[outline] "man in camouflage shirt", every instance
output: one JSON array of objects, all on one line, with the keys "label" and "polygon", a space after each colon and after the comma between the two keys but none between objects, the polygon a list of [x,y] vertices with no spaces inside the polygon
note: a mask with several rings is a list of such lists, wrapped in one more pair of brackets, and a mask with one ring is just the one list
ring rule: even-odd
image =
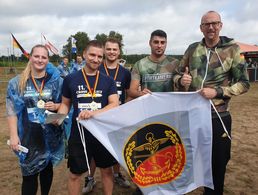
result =
[{"label": "man in camouflage shirt", "polygon": [[[151,55],[144,58],[135,63],[132,69],[131,76],[131,81],[130,88],[128,94],[130,98],[136,98],[151,92],[168,92],[174,90],[174,86],[172,78],[174,71],[179,64],[179,61],[173,58],[167,57],[164,53],[166,48],[167,42],[167,36],[165,32],[161,30],[156,30],[151,33],[150,41],[149,39],[149,44],[151,48]],[[139,188],[137,188],[133,195],[138,195],[142,194]]]},{"label": "man in camouflage shirt", "polygon": [[[239,95],[248,91],[250,85],[249,84],[247,73],[244,64],[244,59],[240,57],[240,48],[234,41],[234,40],[224,36],[219,36],[220,31],[222,28],[221,16],[215,11],[209,11],[202,16],[200,29],[204,36],[203,40],[200,42],[194,43],[189,46],[185,53],[179,68],[178,69],[178,73],[174,77],[175,85],[183,90],[194,91],[200,90],[200,94],[207,99],[211,99],[230,136],[231,133],[231,118],[228,105],[231,98],[233,96]],[[214,190],[205,187],[204,195],[219,195],[223,194],[225,171],[226,173],[226,166],[230,158],[231,141],[225,132],[219,118],[214,109],[212,109],[212,127],[213,135],[212,158],[212,165],[214,188]]]},{"label": "man in camouflage shirt", "polygon": [[[129,93],[128,93],[130,97],[135,98],[153,92],[166,92],[173,91],[174,89],[172,77],[173,71],[174,73],[175,68],[179,63],[179,61],[173,58],[167,57],[164,53],[166,48],[167,42],[167,36],[165,32],[161,30],[156,30],[151,33],[149,44],[151,48],[151,55],[144,58],[140,60],[133,66],[131,75],[132,77]],[[138,89],[141,87],[141,90]]]}]

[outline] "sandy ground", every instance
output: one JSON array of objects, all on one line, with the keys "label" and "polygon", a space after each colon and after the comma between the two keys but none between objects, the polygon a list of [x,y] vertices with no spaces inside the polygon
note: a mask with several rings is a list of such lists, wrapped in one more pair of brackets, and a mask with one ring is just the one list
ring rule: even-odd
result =
[{"label": "sandy ground", "polygon": [[[252,84],[250,91],[246,94],[233,98],[231,102],[231,111],[233,119],[233,126],[232,135],[233,139],[232,144],[232,153],[231,160],[228,166],[225,184],[225,195],[254,195],[258,194],[258,135],[258,82]],[[1,113],[0,111],[0,126],[1,124],[0,133],[0,194],[7,195],[13,195],[20,194],[21,176],[20,170],[15,155],[10,150],[6,144],[6,140],[8,139],[8,131],[5,116],[5,105],[2,101],[0,104]],[[51,190],[51,195],[56,195],[67,194],[67,181],[68,171],[66,168],[66,159],[59,166],[55,168],[54,175],[54,179]],[[118,195],[123,194],[132,194],[135,187],[132,183],[132,188],[124,189],[117,185],[114,186],[114,194]],[[97,171],[96,178],[97,184],[94,190],[91,194],[102,194],[99,171]],[[198,189],[188,194],[191,195],[200,195],[203,189]]]}]

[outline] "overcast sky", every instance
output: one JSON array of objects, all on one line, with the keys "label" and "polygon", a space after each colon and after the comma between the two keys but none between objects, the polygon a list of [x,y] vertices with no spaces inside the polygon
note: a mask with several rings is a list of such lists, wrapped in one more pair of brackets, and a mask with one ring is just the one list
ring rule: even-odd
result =
[{"label": "overcast sky", "polygon": [[[103,33],[108,34],[111,29],[123,35],[124,45],[124,52],[128,54],[136,54],[149,53],[150,51],[148,44],[150,34],[153,30],[162,29],[166,31],[168,35],[168,44],[166,54],[183,54],[188,45],[193,42],[201,40],[202,35],[199,29],[200,19],[203,14],[211,9],[217,11],[222,15],[223,28],[220,34],[234,38],[238,41],[250,44],[258,44],[258,4],[256,0],[150,0],[57,0],[46,0],[42,1],[34,0],[0,0],[0,55],[6,55],[8,48],[11,48],[11,40],[10,33],[13,33],[25,50],[30,51],[31,47],[36,44],[41,43],[41,32],[45,35],[49,41],[59,49],[59,53],[62,53],[62,47],[66,42],[69,36],[81,31],[88,33],[89,37],[93,40],[97,33]],[[15,55],[20,54],[19,50],[15,48]]]}]

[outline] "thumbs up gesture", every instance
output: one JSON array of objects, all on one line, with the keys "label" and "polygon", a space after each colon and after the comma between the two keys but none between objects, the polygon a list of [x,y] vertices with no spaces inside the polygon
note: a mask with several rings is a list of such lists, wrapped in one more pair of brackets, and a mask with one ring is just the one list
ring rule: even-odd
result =
[{"label": "thumbs up gesture", "polygon": [[192,77],[189,73],[189,68],[187,67],[185,67],[185,70],[183,76],[182,76],[180,81],[181,85],[185,87],[189,87],[192,81]]}]

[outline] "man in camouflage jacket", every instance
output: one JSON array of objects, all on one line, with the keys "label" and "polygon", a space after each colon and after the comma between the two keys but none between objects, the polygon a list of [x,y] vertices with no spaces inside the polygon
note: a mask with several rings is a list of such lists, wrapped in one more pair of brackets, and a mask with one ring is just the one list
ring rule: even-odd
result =
[{"label": "man in camouflage jacket", "polygon": [[212,108],[212,127],[213,135],[212,158],[212,165],[214,188],[214,190],[205,187],[204,195],[219,195],[223,194],[225,171],[226,173],[226,166],[230,158],[231,141],[225,132],[219,117],[220,116],[230,136],[231,133],[231,116],[230,116],[228,104],[232,96],[239,95],[248,91],[250,85],[248,79],[247,72],[244,65],[244,59],[240,57],[240,48],[233,40],[224,36],[219,36],[220,31],[222,28],[221,16],[215,11],[210,11],[203,15],[201,22],[200,29],[204,36],[203,41],[191,44],[186,51],[174,79],[175,85],[182,90],[187,91],[195,91],[199,90],[200,94],[207,99],[211,99],[219,115]]}]

